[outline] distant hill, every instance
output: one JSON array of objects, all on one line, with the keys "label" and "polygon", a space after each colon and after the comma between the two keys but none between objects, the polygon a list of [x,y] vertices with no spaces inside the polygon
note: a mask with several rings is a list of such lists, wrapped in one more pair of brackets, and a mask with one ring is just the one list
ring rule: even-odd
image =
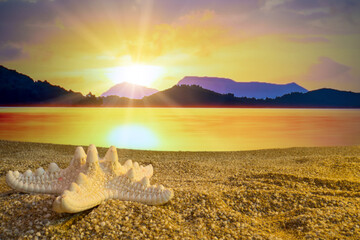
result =
[{"label": "distant hill", "polygon": [[0,67],[0,105],[16,105],[39,104],[77,105],[88,104],[98,104],[96,97],[90,94],[85,97],[80,93],[66,90],[62,87],[53,85],[46,81],[36,81],[25,75],[1,66]]},{"label": "distant hill", "polygon": [[348,91],[341,91],[327,88],[323,88],[305,93],[297,93],[287,94],[281,97],[269,101],[270,104],[276,106],[304,107],[316,107],[347,108],[360,108],[360,93],[356,93]]},{"label": "distant hill", "polygon": [[357,93],[324,88],[304,93],[293,93],[272,99],[259,99],[242,97],[242,98],[235,97],[234,94],[220,94],[195,85],[190,86],[186,85],[176,86],[157,93],[145,98],[137,104],[148,106],[215,106],[260,107],[301,107],[310,108],[314,107],[321,108],[360,108],[360,93]]},{"label": "distant hill", "polygon": [[143,97],[143,104],[146,106],[208,106],[235,105],[240,103],[239,99],[232,94],[220,94],[203,88],[199,86],[194,85],[190,86],[186,85],[182,85],[180,86],[176,85],[171,88],[164,90],[147,97]]},{"label": "distant hill", "polygon": [[85,106],[89,105],[100,106],[118,106],[149,107],[157,106],[170,107],[274,107],[297,107],[311,108],[315,107],[320,108],[360,108],[360,93],[330,89],[325,88],[303,93],[295,92],[283,95],[282,97],[259,99],[246,97],[237,97],[232,93],[222,94],[209,90],[197,85],[176,85],[171,88],[146,96],[141,99],[131,99],[124,97],[119,97],[114,95],[97,97],[90,93],[86,96],[51,84],[46,81],[36,81],[25,75],[1,66],[0,67],[0,106],[16,106],[36,104],[44,104],[72,106]]},{"label": "distant hill", "polygon": [[134,99],[142,99],[143,97],[151,95],[159,91],[157,90],[152,88],[148,88],[143,86],[138,85],[129,83],[128,82],[124,82],[116,85],[115,85],[101,95],[102,97],[113,96],[124,97]]},{"label": "distant hill", "polygon": [[179,85],[198,85],[206,89],[223,94],[232,93],[237,97],[260,98],[258,99],[273,98],[278,97],[288,93],[297,92],[304,93],[308,91],[295,83],[283,84],[277,84],[257,82],[237,82],[227,78],[208,77],[204,77],[186,76],[176,84]]}]

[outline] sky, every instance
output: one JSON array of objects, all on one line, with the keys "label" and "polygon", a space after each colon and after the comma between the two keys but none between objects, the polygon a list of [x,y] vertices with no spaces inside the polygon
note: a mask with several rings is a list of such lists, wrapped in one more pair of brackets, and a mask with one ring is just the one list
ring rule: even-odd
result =
[{"label": "sky", "polygon": [[85,94],[89,92],[99,95],[115,84],[124,81],[132,82],[161,90],[172,87],[185,76],[206,76],[230,78],[239,82],[259,81],[281,84],[295,82],[309,90],[327,87],[360,92],[360,0],[180,0],[4,0],[0,0],[0,65],[28,75],[35,80],[46,80],[53,84]]}]

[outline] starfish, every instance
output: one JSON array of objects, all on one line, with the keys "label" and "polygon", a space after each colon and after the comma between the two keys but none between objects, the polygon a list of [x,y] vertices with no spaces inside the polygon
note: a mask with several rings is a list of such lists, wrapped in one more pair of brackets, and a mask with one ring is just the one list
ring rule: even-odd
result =
[{"label": "starfish", "polygon": [[103,159],[99,159],[97,150],[94,145],[89,145],[87,155],[82,147],[77,147],[74,155],[68,167],[64,169],[59,168],[56,163],[50,163],[47,171],[40,167],[33,173],[28,169],[23,175],[17,171],[9,171],[6,176],[6,180],[9,186],[18,191],[28,193],[39,193],[60,195],[53,201],[53,211],[60,213],[64,212],[71,213],[76,213],[96,206],[108,199],[117,199],[127,201],[134,201],[151,205],[162,205],[169,201],[173,196],[173,190],[164,188],[162,185],[151,185],[149,180],[153,174],[153,168],[151,164],[144,167],[135,162],[128,160],[122,166],[119,162],[116,148],[111,146]]}]

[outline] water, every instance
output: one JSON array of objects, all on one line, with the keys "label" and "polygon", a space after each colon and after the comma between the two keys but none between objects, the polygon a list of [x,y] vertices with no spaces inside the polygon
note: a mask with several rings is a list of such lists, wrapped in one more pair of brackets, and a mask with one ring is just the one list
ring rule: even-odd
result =
[{"label": "water", "polygon": [[93,145],[107,147],[111,145],[121,148],[174,151],[226,151],[311,146],[360,145],[360,110],[320,109],[259,109],[219,108],[0,108],[0,139],[9,140],[78,145]]}]

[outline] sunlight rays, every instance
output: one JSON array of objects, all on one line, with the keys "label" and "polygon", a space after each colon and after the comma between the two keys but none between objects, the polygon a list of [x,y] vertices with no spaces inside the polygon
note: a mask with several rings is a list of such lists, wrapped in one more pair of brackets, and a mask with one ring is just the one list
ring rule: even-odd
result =
[{"label": "sunlight rays", "polygon": [[150,24],[153,6],[153,0],[145,0],[141,6],[141,13],[139,25],[138,42],[136,54],[136,61],[141,61],[142,57],[142,51],[144,44],[147,32]]}]

